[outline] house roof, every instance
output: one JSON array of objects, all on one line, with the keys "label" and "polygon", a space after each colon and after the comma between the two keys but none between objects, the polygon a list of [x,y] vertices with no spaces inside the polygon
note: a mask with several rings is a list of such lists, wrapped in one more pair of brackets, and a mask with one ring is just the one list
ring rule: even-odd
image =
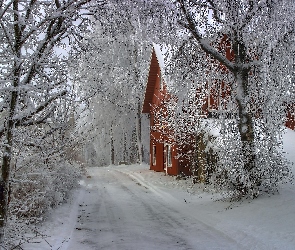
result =
[{"label": "house roof", "polygon": [[142,113],[149,113],[150,111],[150,104],[152,100],[154,93],[155,84],[159,69],[160,69],[161,75],[163,75],[164,70],[165,66],[164,63],[164,59],[159,45],[154,43],[153,42],[153,47],[151,56],[150,65],[147,83],[146,86],[145,96],[143,104]]},{"label": "house roof", "polygon": [[164,58],[161,50],[159,45],[154,43],[153,44],[153,51],[155,52],[159,65],[161,72],[164,72],[165,67]]}]

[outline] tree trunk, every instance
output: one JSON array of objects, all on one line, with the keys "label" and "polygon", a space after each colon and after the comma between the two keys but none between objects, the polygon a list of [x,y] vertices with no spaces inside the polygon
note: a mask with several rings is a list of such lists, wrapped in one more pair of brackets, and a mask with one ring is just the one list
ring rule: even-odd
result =
[{"label": "tree trunk", "polygon": [[110,133],[110,157],[111,165],[115,165],[115,155],[113,135],[112,125],[111,124]]},{"label": "tree trunk", "polygon": [[[251,111],[251,97],[248,92],[249,78],[249,68],[245,68],[239,65],[245,65],[247,62],[245,45],[241,42],[237,34],[233,43],[233,48],[235,56],[236,67],[234,71],[235,80],[237,85],[236,99],[238,107],[238,127],[240,135],[241,141],[241,148],[245,172],[248,173],[255,168],[255,155],[254,132],[254,128],[253,117]],[[241,186],[241,192],[245,194],[249,192],[248,188],[245,187],[243,182],[238,184]],[[257,180],[253,180],[253,176],[249,175],[253,187],[253,185],[257,184]]]},{"label": "tree trunk", "polygon": [[240,65],[245,65],[247,62],[245,45],[241,41],[241,35],[237,32],[234,39],[233,44],[233,48],[235,57],[235,61],[237,66],[234,71],[234,74],[237,86],[237,94],[236,99],[238,106],[238,111],[239,115],[238,126],[240,134],[242,145],[242,151],[244,158],[244,168],[249,171],[255,167],[255,157],[254,138],[253,119],[252,114],[250,109],[251,105],[251,97],[248,92],[249,79],[249,73],[250,69],[241,67]]},{"label": "tree trunk", "polygon": [[11,161],[12,155],[13,139],[13,135],[14,123],[13,118],[15,114],[16,106],[18,95],[17,89],[19,85],[20,73],[20,67],[19,62],[21,46],[20,44],[21,36],[21,32],[18,21],[18,1],[13,1],[14,19],[15,23],[14,26],[14,30],[15,42],[14,47],[16,55],[14,59],[13,80],[13,85],[14,89],[11,93],[11,98],[9,107],[9,111],[5,127],[6,129],[6,145],[4,146],[4,150],[2,160],[2,165],[0,183],[0,242],[3,242],[4,238],[4,228],[6,223],[8,207],[9,193],[9,178]]},{"label": "tree trunk", "polygon": [[136,117],[136,130],[137,144],[138,158],[138,162],[141,164],[143,160],[143,155],[142,142],[141,125],[141,107],[139,99],[138,102]]},{"label": "tree trunk", "polygon": [[0,242],[4,241],[3,240],[5,223],[6,223],[7,213],[8,208],[9,190],[9,179],[11,160],[12,155],[13,137],[13,130],[14,126],[13,117],[15,113],[16,103],[18,93],[15,91],[13,91],[11,96],[9,116],[8,117],[6,129],[7,129],[6,136],[6,144],[4,148],[4,151],[2,161],[2,167],[0,183]]},{"label": "tree trunk", "polygon": [[[143,158],[143,153],[141,135],[141,104],[140,99],[141,98],[137,97],[136,120],[136,129],[137,147],[137,151],[138,161],[141,165]],[[140,79],[140,75],[138,61],[138,48],[135,43],[134,46],[134,74],[135,78],[134,79],[136,84],[139,84]]]},{"label": "tree trunk", "polygon": [[[250,100],[246,101],[244,96],[243,98],[241,93],[236,99],[238,106],[238,113],[239,117],[238,122],[238,127],[240,135],[242,146],[242,153],[244,157],[244,168],[248,171],[252,170],[255,166],[255,154],[254,137],[254,133],[253,118],[251,113],[249,110]],[[245,88],[242,86],[245,86],[245,80],[243,80],[242,85],[239,91],[241,91],[245,92]],[[239,82],[240,76],[237,76],[237,80],[238,84],[240,84]]]},{"label": "tree trunk", "polygon": [[127,161],[127,139],[126,132],[123,132],[123,162],[126,163]]}]

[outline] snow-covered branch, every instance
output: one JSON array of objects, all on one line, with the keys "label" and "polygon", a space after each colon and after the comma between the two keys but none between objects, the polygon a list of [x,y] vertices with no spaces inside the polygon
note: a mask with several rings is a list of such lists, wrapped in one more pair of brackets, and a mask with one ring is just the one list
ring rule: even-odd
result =
[{"label": "snow-covered branch", "polygon": [[249,7],[247,13],[242,21],[241,20],[242,26],[241,24],[240,30],[241,30],[248,25],[252,21],[256,14],[257,15],[265,6],[265,1],[261,1],[257,4],[256,2],[255,5],[253,0],[250,0],[249,3]]},{"label": "snow-covered branch", "polygon": [[187,23],[180,21],[181,26],[182,25],[190,31],[195,38],[199,43],[203,50],[221,63],[225,65],[230,71],[234,71],[234,64],[228,60],[225,56],[218,52],[214,47],[210,45],[210,43],[207,39],[202,37],[201,33],[199,32],[197,24],[196,24],[192,15],[187,9],[185,5],[184,0],[178,0],[179,4],[180,2],[180,7],[186,18],[187,22]]},{"label": "snow-covered branch", "polygon": [[[42,103],[38,105],[38,107],[33,110],[27,111],[29,112],[24,112],[21,114],[14,116],[12,120],[15,126],[26,126],[40,123],[47,119],[52,112],[54,110],[47,111],[45,115],[43,116],[38,117],[37,119],[33,119],[34,116],[37,115],[43,111],[50,105],[51,105],[53,101],[65,95],[68,92],[65,90],[53,96],[52,95],[49,99]],[[5,129],[5,125],[0,126],[0,137],[4,135]]]},{"label": "snow-covered branch", "polygon": [[223,13],[221,12],[223,11],[218,8],[213,0],[206,0],[207,2],[210,6],[209,8],[212,9],[213,12],[213,16],[214,18],[217,22],[222,24],[223,22],[224,24],[224,20],[221,17]]}]

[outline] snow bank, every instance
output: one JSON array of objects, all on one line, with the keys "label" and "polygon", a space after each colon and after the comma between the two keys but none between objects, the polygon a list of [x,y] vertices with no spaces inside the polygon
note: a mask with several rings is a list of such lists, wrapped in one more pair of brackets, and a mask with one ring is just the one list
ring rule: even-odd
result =
[{"label": "snow bank", "polygon": [[286,127],[285,132],[283,135],[283,149],[286,154],[286,156],[291,162],[295,163],[295,131],[292,130]]}]

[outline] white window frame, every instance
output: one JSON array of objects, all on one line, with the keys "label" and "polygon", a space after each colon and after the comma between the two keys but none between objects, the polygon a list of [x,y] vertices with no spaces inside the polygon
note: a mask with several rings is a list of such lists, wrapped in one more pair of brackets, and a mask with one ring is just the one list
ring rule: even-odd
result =
[{"label": "white window frame", "polygon": [[166,142],[164,146],[165,157],[166,157],[165,161],[166,167],[165,165],[166,169],[168,167],[172,167],[172,145],[167,143]]}]

